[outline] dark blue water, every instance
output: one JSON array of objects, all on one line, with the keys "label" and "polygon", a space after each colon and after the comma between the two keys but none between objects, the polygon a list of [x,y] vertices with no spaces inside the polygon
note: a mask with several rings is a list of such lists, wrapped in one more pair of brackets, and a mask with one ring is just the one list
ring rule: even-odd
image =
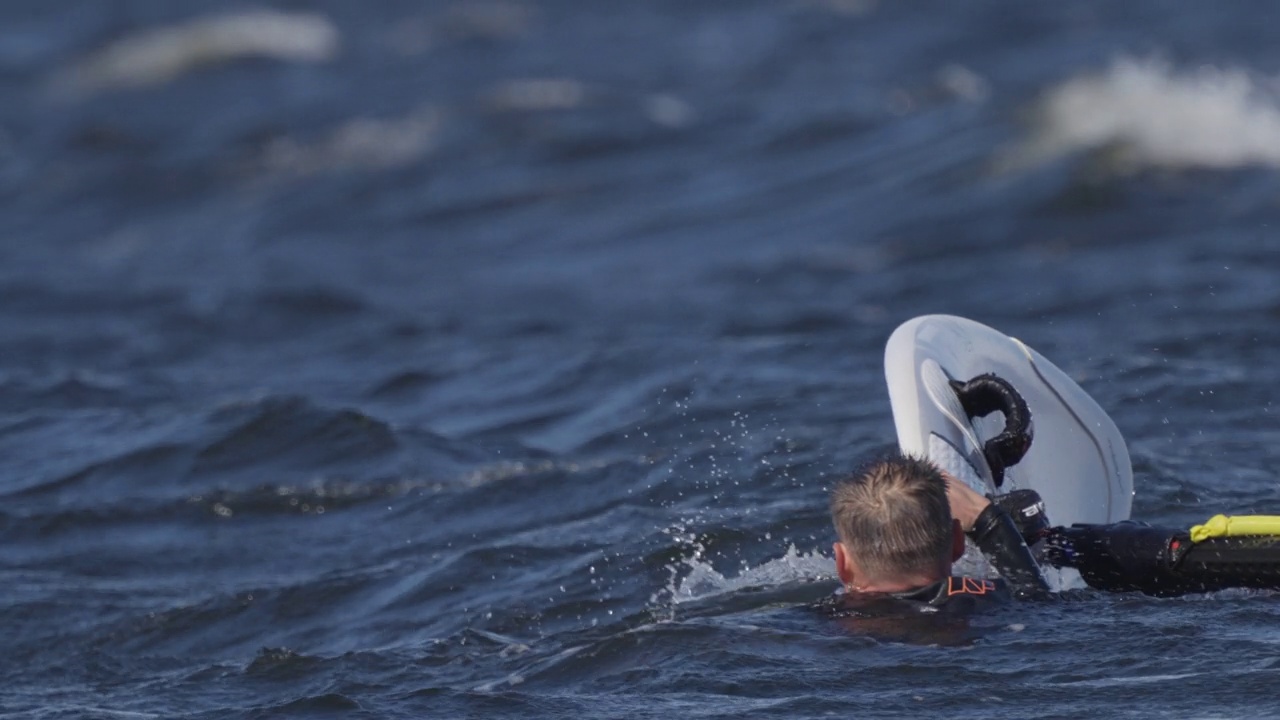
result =
[{"label": "dark blue water", "polygon": [[1280,717],[1280,603],[1272,593],[1235,591],[1174,600],[1092,595],[1068,602],[1016,606],[974,620],[965,643],[895,644],[852,633],[804,608],[833,589],[824,493],[833,477],[895,442],[881,367],[883,343],[898,323],[926,311],[966,315],[1021,338],[1061,365],[1106,407],[1128,439],[1136,471],[1135,518],[1186,525],[1220,511],[1279,511],[1280,208],[1277,7],[1257,1],[1175,8],[1165,3],[590,2],[290,3],[228,29],[190,23],[247,11],[215,2],[9,2],[0,14],[0,711],[24,717],[981,717]]}]

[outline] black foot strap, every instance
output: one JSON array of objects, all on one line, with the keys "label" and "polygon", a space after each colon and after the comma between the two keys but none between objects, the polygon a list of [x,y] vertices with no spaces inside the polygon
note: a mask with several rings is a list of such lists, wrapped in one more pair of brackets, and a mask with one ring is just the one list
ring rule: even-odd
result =
[{"label": "black foot strap", "polygon": [[1030,447],[1034,434],[1030,410],[1025,401],[1009,382],[993,374],[989,373],[972,378],[966,382],[952,380],[950,384],[970,419],[984,416],[999,410],[1005,417],[1005,427],[1002,433],[984,443],[983,452],[992,473],[994,483],[999,488],[1003,482],[1005,469],[1018,463]]}]

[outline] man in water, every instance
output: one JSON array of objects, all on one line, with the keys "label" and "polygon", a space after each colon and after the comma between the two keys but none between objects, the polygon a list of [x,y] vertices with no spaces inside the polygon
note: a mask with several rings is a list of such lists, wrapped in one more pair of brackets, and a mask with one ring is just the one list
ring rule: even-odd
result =
[{"label": "man in water", "polygon": [[[1166,596],[1206,592],[1235,587],[1275,589],[1280,586],[1277,575],[1280,540],[1272,531],[1238,537],[1210,535],[1195,541],[1189,531],[1130,522],[1033,529],[1027,537],[1003,508],[921,458],[898,456],[874,462],[835,485],[831,498],[832,519],[839,539],[834,545],[835,562],[845,591],[827,605],[841,614],[859,618],[899,618],[888,624],[860,623],[860,629],[917,640],[926,635],[938,642],[943,637],[903,626],[903,614],[966,616],[977,606],[1019,598],[1043,597],[1050,592],[1026,543],[1036,541],[1049,565],[1076,568],[1092,589]],[[1002,576],[997,580],[952,575],[952,564],[963,554],[967,535]]]},{"label": "man in water", "polygon": [[[831,516],[839,539],[834,545],[837,572],[846,590],[839,608],[862,615],[876,615],[905,610],[957,610],[988,602],[1042,595],[1048,589],[1023,538],[1009,515],[997,505],[925,460],[897,455],[874,463],[838,483],[831,495]],[[963,553],[968,535],[1000,573],[1002,580],[952,576],[952,565]]]}]

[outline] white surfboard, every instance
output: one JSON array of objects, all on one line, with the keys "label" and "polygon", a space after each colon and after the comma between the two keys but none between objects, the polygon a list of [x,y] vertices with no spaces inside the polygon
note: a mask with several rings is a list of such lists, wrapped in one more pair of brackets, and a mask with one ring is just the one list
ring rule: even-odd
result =
[{"label": "white surfboard", "polygon": [[[985,325],[955,316],[932,315],[915,318],[901,325],[891,336],[885,350],[886,377],[899,444],[904,453],[925,456],[984,494],[1028,488],[1037,491],[1044,500],[1047,516],[1053,525],[1115,522],[1129,518],[1133,493],[1132,470],[1125,440],[1107,414],[1080,386],[1032,348]],[[1034,427],[1034,440],[1022,461],[1006,470],[1003,484],[997,490],[981,446],[1004,429],[1004,420],[999,412],[970,421],[948,381],[965,381],[990,372],[1009,382],[1027,402]]]}]

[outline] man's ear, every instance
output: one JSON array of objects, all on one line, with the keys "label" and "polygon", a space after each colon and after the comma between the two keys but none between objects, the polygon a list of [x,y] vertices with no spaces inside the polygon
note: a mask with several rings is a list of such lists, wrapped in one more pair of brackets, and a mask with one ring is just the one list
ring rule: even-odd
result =
[{"label": "man's ear", "polygon": [[953,536],[952,541],[952,562],[958,561],[963,555],[965,551],[965,536],[960,521],[952,519],[952,532]]},{"label": "man's ear", "polygon": [[852,560],[850,556],[842,542],[838,541],[834,543],[833,548],[837,573],[841,581],[845,586],[849,586],[853,583],[855,574],[853,569]]}]

